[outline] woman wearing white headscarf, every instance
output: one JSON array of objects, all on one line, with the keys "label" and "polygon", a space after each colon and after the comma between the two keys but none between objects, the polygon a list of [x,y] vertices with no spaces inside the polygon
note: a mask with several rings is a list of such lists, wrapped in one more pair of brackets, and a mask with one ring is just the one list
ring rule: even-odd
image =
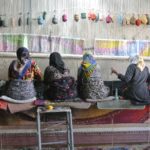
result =
[{"label": "woman wearing white headscarf", "polygon": [[131,58],[130,59],[131,64],[128,67],[126,71],[125,75],[123,75],[119,73],[113,68],[112,69],[112,73],[116,74],[121,81],[126,82],[124,83],[128,86],[127,87],[123,92],[123,96],[128,99],[129,99],[135,104],[149,104],[150,102],[150,95],[148,87],[148,81],[150,77],[149,71],[147,66],[145,66],[145,63],[142,56],[137,55]]}]

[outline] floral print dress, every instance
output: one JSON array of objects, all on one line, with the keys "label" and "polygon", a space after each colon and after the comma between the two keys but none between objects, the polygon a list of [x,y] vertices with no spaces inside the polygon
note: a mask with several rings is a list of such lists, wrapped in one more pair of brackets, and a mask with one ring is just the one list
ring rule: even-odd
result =
[{"label": "floral print dress", "polygon": [[89,78],[85,78],[84,76],[84,72],[83,71],[79,69],[78,74],[78,91],[81,98],[85,99],[89,98],[90,99],[100,99],[104,98],[108,96],[110,91],[109,87],[105,86],[103,81],[101,77],[100,70],[100,69],[97,65],[95,69]]}]

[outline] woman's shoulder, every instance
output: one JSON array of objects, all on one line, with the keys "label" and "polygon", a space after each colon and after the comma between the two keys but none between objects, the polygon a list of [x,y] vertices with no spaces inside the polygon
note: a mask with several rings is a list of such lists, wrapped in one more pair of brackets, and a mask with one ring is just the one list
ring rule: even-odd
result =
[{"label": "woman's shoulder", "polygon": [[12,60],[10,64],[13,64],[18,63],[18,60]]},{"label": "woman's shoulder", "polygon": [[146,65],[144,69],[145,70],[149,72],[149,69]]},{"label": "woman's shoulder", "polygon": [[129,64],[128,68],[129,67],[136,67],[138,65],[134,64]]},{"label": "woman's shoulder", "polygon": [[52,66],[48,66],[45,68],[45,72],[56,72],[58,70],[54,67]]},{"label": "woman's shoulder", "polygon": [[137,69],[137,65],[135,64],[130,64],[127,69],[128,70],[136,70]]},{"label": "woman's shoulder", "polygon": [[17,66],[18,62],[17,60],[12,60],[12,61],[9,66],[12,67]]}]

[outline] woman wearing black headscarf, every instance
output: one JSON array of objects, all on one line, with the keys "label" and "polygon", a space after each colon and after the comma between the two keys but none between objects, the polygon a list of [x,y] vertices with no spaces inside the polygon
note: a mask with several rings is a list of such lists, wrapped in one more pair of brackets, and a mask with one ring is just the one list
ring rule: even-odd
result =
[{"label": "woman wearing black headscarf", "polygon": [[60,54],[56,52],[55,52],[51,53],[51,54],[49,58],[49,66],[47,66],[46,70],[45,68],[44,76],[44,80],[46,84],[51,82],[52,81],[56,79],[59,79],[63,77],[69,76],[69,70],[65,68],[65,65]]},{"label": "woman wearing black headscarf", "polygon": [[76,91],[75,82],[74,78],[70,76],[69,70],[66,68],[61,56],[58,52],[52,52],[49,58],[49,66],[46,67],[44,74],[44,81],[45,85],[47,85],[46,93],[46,97],[48,98],[55,99],[67,99],[72,98],[76,96]]}]

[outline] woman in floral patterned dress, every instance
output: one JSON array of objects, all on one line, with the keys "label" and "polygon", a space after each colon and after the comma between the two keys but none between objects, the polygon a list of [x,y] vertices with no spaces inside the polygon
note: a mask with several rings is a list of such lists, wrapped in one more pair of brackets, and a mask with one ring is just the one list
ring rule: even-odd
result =
[{"label": "woman in floral patterned dress", "polygon": [[34,98],[36,95],[36,93],[34,87],[33,80],[41,80],[42,78],[42,74],[40,69],[34,60],[31,59],[29,53],[28,49],[24,47],[19,47],[16,53],[17,55],[17,60],[13,60],[10,65],[8,71],[8,76],[9,80],[7,84],[6,85],[6,89],[4,94],[9,97],[14,99],[21,100],[25,100]]},{"label": "woman in floral patterned dress", "polygon": [[46,87],[45,93],[46,97],[50,99],[57,100],[64,100],[74,98],[77,96],[76,83],[74,77],[70,76],[69,70],[66,68],[65,64],[62,59],[61,55],[57,52],[54,52],[50,54],[49,61],[49,66],[46,67],[44,74],[44,82],[47,88]]},{"label": "woman in floral patterned dress", "polygon": [[107,97],[109,94],[110,89],[106,86],[105,86],[103,81],[101,77],[100,69],[94,58],[91,54],[85,53],[83,56],[83,60],[80,67],[79,66],[78,73],[78,80],[77,78],[78,84],[78,92],[80,97],[84,99],[101,99]]}]

